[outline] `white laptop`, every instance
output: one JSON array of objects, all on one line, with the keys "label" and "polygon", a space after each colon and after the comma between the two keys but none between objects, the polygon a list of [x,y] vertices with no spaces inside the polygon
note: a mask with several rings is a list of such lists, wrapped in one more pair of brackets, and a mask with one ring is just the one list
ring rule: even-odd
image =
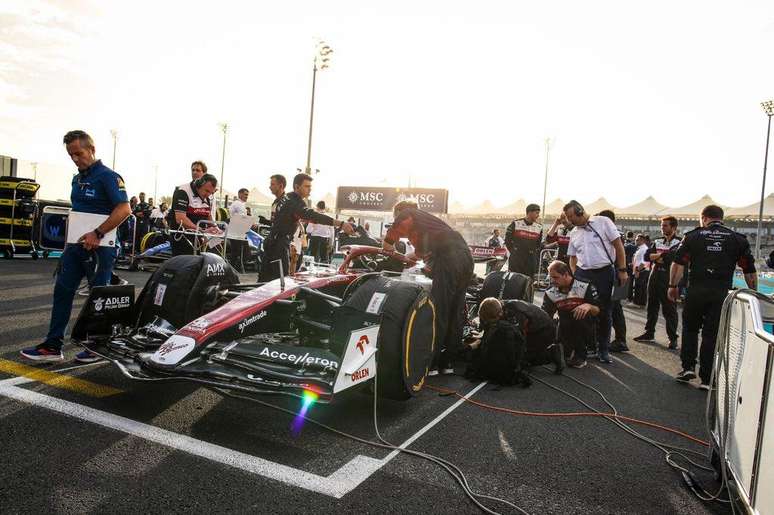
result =
[{"label": "white laptop", "polygon": [[[91,232],[104,222],[108,217],[108,215],[104,215],[80,212],[74,211],[70,211],[68,218],[67,229],[67,237],[66,242],[69,244],[77,244],[79,239],[85,234]],[[116,235],[117,229],[116,228],[106,233],[100,241],[100,246],[114,247],[116,243]]]}]

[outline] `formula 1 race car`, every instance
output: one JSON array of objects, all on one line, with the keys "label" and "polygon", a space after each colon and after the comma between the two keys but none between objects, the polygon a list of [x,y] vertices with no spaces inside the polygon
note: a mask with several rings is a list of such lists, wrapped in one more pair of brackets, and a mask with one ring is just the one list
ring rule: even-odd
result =
[{"label": "formula 1 race car", "polygon": [[266,283],[240,284],[238,274],[219,256],[207,253],[196,256],[179,256],[166,261],[150,278],[135,302],[133,285],[94,287],[72,331],[72,340],[115,364],[125,376],[138,381],[192,381],[215,388],[234,390],[249,394],[286,394],[300,397],[312,391],[318,402],[330,402],[337,392],[365,383],[378,374],[378,393],[385,398],[408,399],[422,388],[437,342],[435,308],[430,293],[431,280],[423,275],[414,262],[401,254],[373,247],[352,246],[340,268],[320,266]]}]

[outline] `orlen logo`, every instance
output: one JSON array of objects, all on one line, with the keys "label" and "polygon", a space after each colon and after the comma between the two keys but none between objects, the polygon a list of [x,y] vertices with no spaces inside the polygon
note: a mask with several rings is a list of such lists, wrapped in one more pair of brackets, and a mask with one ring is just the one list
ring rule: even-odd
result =
[{"label": "orlen logo", "polygon": [[359,381],[370,376],[368,368],[363,368],[359,370],[358,370],[353,373],[351,377],[353,382]]},{"label": "orlen logo", "polygon": [[359,339],[356,345],[356,346],[360,351],[362,356],[364,353],[365,346],[370,344],[369,340],[367,335],[362,335]]}]

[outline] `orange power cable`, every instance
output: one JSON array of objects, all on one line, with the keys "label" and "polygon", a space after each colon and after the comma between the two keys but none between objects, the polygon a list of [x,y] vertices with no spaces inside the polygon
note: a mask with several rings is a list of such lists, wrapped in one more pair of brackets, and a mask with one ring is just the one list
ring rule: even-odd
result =
[{"label": "orange power cable", "polygon": [[480,407],[498,412],[522,416],[545,417],[608,417],[642,425],[678,435],[703,446],[708,447],[709,443],[691,435],[678,430],[651,422],[612,413],[580,412],[533,412],[517,410],[491,405],[465,397],[458,392],[454,390],[434,386],[425,384],[426,388],[447,394],[452,394],[465,401]]}]

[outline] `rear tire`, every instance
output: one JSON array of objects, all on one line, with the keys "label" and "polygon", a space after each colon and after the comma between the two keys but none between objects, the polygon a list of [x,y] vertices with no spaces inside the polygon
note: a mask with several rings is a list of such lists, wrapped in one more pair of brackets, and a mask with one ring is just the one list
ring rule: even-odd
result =
[{"label": "rear tire", "polygon": [[532,303],[534,298],[534,283],[532,279],[526,275],[513,272],[499,271],[490,273],[485,279],[479,294],[479,302],[488,297],[501,298],[503,300],[508,300],[517,299]]}]

